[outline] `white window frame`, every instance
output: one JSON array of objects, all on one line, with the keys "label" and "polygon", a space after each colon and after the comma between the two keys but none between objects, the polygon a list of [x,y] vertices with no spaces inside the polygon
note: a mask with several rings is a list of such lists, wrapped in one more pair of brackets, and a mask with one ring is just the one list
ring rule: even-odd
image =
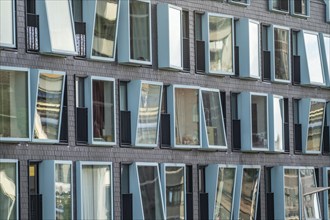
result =
[{"label": "white window frame", "polygon": [[[278,152],[280,153],[285,151],[285,141],[284,122],[284,97],[282,96],[277,95],[269,94],[268,100],[269,106],[268,111],[269,116],[268,114],[270,124],[269,127],[269,147],[270,151],[274,152]],[[275,116],[275,104],[274,99],[276,98],[280,99],[280,107],[283,124],[282,122],[282,148],[281,150],[277,150],[275,147],[274,143],[275,139],[275,125],[277,121],[277,119]]]},{"label": "white window frame", "polygon": [[[278,10],[280,9],[273,8],[273,2],[277,0],[268,0],[269,2],[269,11],[270,11],[283,14],[289,14],[290,10],[290,0],[285,0],[288,1],[288,11]],[[278,0],[280,1],[282,0]]]},{"label": "white window frame", "polygon": [[12,9],[12,16],[11,18],[12,22],[11,26],[12,24],[12,37],[13,37],[12,42],[13,43],[9,44],[3,42],[0,42],[0,47],[15,48],[16,48],[17,41],[16,32],[17,27],[15,26],[17,26],[16,23],[17,25],[16,18],[16,0],[9,0],[11,1]]},{"label": "white window frame", "polygon": [[[322,56],[324,71],[324,76],[327,87],[330,87],[330,52],[326,50],[325,46],[325,38],[329,38],[329,42],[330,40],[330,34],[328,34],[320,33],[319,36],[321,47]],[[330,3],[329,4],[330,6]]]},{"label": "white window frame", "polygon": [[228,0],[228,3],[235,4],[235,5],[244,6],[245,7],[250,5],[251,4],[251,0],[245,0],[246,2],[247,3],[242,2],[238,2],[234,0]]},{"label": "white window frame", "polygon": [[306,0],[306,15],[298,13],[295,13],[295,0],[289,0],[290,2],[290,11],[291,15],[299,17],[306,18],[310,17],[310,0]]}]

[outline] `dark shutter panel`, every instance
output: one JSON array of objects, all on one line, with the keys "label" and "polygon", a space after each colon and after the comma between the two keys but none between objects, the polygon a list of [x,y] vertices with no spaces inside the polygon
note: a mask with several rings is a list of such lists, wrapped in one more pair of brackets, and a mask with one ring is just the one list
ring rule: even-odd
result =
[{"label": "dark shutter panel", "polygon": [[29,196],[30,198],[29,204],[30,208],[30,220],[42,220],[42,195],[31,195]]},{"label": "dark shutter panel", "polygon": [[284,146],[285,144],[284,148],[285,152],[290,152],[290,145],[289,140],[290,142],[289,128],[289,124],[290,123],[286,122],[284,124]]},{"label": "dark shutter panel", "polygon": [[232,132],[233,140],[233,150],[238,151],[241,149],[241,131],[240,120],[233,119],[235,120],[232,121],[233,129],[233,134]]},{"label": "dark shutter panel", "polygon": [[68,117],[67,106],[63,106],[62,111],[61,129],[60,132],[60,142],[63,143],[68,143]]},{"label": "dark shutter panel", "polygon": [[330,131],[329,130],[329,126],[324,126],[323,135],[323,153],[328,154],[330,153],[330,139],[329,135]]},{"label": "dark shutter panel", "polygon": [[206,42],[197,40],[196,43],[196,71],[199,72],[205,72],[205,43]]},{"label": "dark shutter panel", "polygon": [[239,68],[239,47],[237,46],[235,46],[235,75],[238,76],[239,76],[240,69]]},{"label": "dark shutter panel", "polygon": [[131,112],[129,111],[121,111],[120,114],[120,121],[121,125],[120,129],[121,139],[121,145],[131,145]]},{"label": "dark shutter panel", "polygon": [[302,129],[301,124],[295,124],[294,131],[295,148],[295,151],[298,152],[302,152]]},{"label": "dark shutter panel", "polygon": [[88,141],[88,109],[83,107],[77,107],[76,110],[76,133],[77,143],[82,144],[86,144]]},{"label": "dark shutter panel", "polygon": [[294,0],[294,7],[295,13],[297,13],[301,14],[302,12],[302,1],[300,0]]},{"label": "dark shutter panel", "polygon": [[264,58],[263,67],[263,79],[266,80],[270,80],[271,66],[271,56],[270,51],[263,51],[263,60]]},{"label": "dark shutter panel", "polygon": [[208,206],[208,193],[200,193],[199,196],[199,202],[200,218],[201,220],[205,220],[209,219]]},{"label": "dark shutter panel", "polygon": [[299,84],[301,83],[300,68],[300,56],[293,56],[293,80],[294,84]]},{"label": "dark shutter panel", "polygon": [[191,192],[187,193],[186,194],[186,198],[187,202],[186,207],[186,214],[187,220],[193,220],[193,193]]},{"label": "dark shutter panel", "polygon": [[183,70],[189,71],[190,69],[190,51],[189,42],[189,38],[183,38]]},{"label": "dark shutter panel", "polygon": [[170,126],[170,114],[163,113],[162,115],[161,113],[161,146],[164,147],[170,147],[171,143]]},{"label": "dark shutter panel", "polygon": [[270,192],[269,192],[266,194],[267,198],[267,219],[269,220],[273,220],[274,218],[274,193]]},{"label": "dark shutter panel", "polygon": [[133,220],[133,209],[132,194],[122,194],[122,220]]}]

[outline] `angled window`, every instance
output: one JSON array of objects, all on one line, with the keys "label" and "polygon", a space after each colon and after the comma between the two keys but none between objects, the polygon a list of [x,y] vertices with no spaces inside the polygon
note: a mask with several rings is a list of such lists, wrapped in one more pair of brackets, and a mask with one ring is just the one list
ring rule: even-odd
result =
[{"label": "angled window", "polygon": [[74,25],[71,7],[71,4],[69,0],[56,1],[50,0],[45,0],[43,1],[36,1],[36,11],[40,18],[40,52],[45,53],[52,53],[66,55],[76,55],[76,45],[75,40]]},{"label": "angled window", "polygon": [[112,167],[112,163],[100,162],[87,162],[79,161],[76,166],[77,172],[77,214],[77,219],[106,219],[108,220],[113,219],[113,186]]},{"label": "angled window", "polygon": [[83,1],[83,9],[84,21],[86,21],[87,34],[87,57],[98,60],[109,61],[114,61],[115,57],[116,49],[116,44],[118,25],[118,19],[120,4],[119,0],[97,0],[95,1]]},{"label": "angled window", "polygon": [[272,11],[282,13],[288,13],[289,11],[289,1],[291,0],[269,0],[269,10]]},{"label": "angled window", "polygon": [[182,37],[182,8],[163,3],[160,4],[157,4],[158,40],[158,62],[159,68],[173,69],[182,70],[182,42],[183,44]]},{"label": "angled window", "polygon": [[227,144],[224,121],[223,116],[219,90],[205,89],[201,89],[202,101],[202,130],[203,148],[222,148],[227,149]]},{"label": "angled window", "polygon": [[0,2],[0,47],[4,47],[15,48],[16,46],[16,25],[15,10],[16,12],[15,4],[15,0],[3,0],[1,1]]},{"label": "angled window", "polygon": [[309,17],[310,15],[310,0],[290,0],[291,6],[291,10],[290,10],[292,15],[305,17]]},{"label": "angled window", "polygon": [[270,149],[271,151],[284,152],[285,149],[284,144],[284,101],[282,96],[273,95],[269,95],[269,116],[270,126],[269,139]]},{"label": "angled window", "polygon": [[173,85],[168,88],[168,109],[171,116],[171,146],[178,148],[199,148],[201,145],[201,122],[200,114],[201,110],[200,101],[199,87],[177,85]]},{"label": "angled window", "polygon": [[[328,188],[328,190],[324,192],[324,197],[323,195],[324,200],[323,205],[324,203],[324,219],[330,219],[330,191]],[[323,170],[323,186],[326,187],[330,187],[330,167],[324,167]]]},{"label": "angled window", "polygon": [[173,164],[167,163],[161,165],[161,172],[164,200],[164,210],[166,219],[186,219],[186,213],[185,215],[186,205],[186,181],[185,164]]},{"label": "angled window", "polygon": [[0,66],[0,141],[29,141],[31,137],[30,136],[30,100],[29,91],[30,82],[29,77],[30,73],[28,69],[22,68],[17,68]]},{"label": "angled window", "polygon": [[259,22],[250,19],[242,18],[236,22],[236,43],[239,48],[239,73],[241,77],[253,78],[260,79],[260,53],[261,49],[260,40],[260,26]]},{"label": "angled window", "polygon": [[234,60],[233,27],[233,17],[225,15],[209,13],[205,13],[202,17],[202,23],[203,27],[202,30],[203,34],[203,38],[206,42],[205,47],[205,61],[206,73],[213,74],[226,74],[233,75],[234,71]]},{"label": "angled window", "polygon": [[158,164],[156,163],[146,163],[136,162],[131,165],[129,171],[130,175],[129,188],[133,198],[133,219],[149,220],[150,219],[157,219],[161,220],[165,218],[163,207],[163,201]]},{"label": "angled window", "polygon": [[[127,84],[128,100],[128,110],[131,111],[132,119],[132,133],[131,131],[132,139],[132,143],[134,146],[147,147],[157,147],[158,143],[159,122],[160,116],[160,111],[162,88],[162,83],[157,82],[145,81],[132,81]],[[139,94],[138,98],[137,100],[137,94]]]},{"label": "angled window", "polygon": [[229,3],[235,4],[239,5],[246,6],[250,5],[250,2],[252,1],[248,0],[228,0]]},{"label": "angled window", "polygon": [[112,78],[91,76],[86,80],[85,89],[86,89],[85,96],[85,102],[88,109],[88,140],[89,144],[102,145],[113,145],[116,143],[115,102],[115,80]]},{"label": "angled window", "polygon": [[235,191],[234,214],[234,219],[256,219],[258,200],[259,187],[261,168],[260,166],[256,166],[240,165],[237,169],[237,179],[235,187]]},{"label": "angled window", "polygon": [[236,172],[236,166],[228,165],[219,165],[208,165],[205,170],[206,188],[206,192],[208,193],[209,203],[209,215],[210,219],[233,219],[233,211],[235,190]]},{"label": "angled window", "polygon": [[326,10],[326,22],[330,22],[330,1],[324,0],[326,5],[325,4]]},{"label": "angled window", "polygon": [[73,203],[72,199],[73,197],[72,174],[72,161],[62,161],[46,160],[41,162],[39,166],[39,174],[40,178],[39,185],[39,191],[42,196],[42,208],[43,206],[42,215],[42,219],[54,219],[58,220],[65,219],[73,219]]},{"label": "angled window", "polygon": [[321,59],[321,53],[320,42],[318,33],[314,32],[306,31],[300,31],[298,34],[298,55],[300,55],[301,60],[300,64],[301,76],[301,83],[305,85],[314,85],[321,86],[325,85],[325,82],[323,70],[323,63]]},{"label": "angled window", "polygon": [[44,70],[32,70],[33,75],[31,75],[32,99],[31,105],[32,109],[33,132],[32,140],[36,142],[44,142],[55,143],[59,141],[60,132],[62,115],[63,97],[64,93],[65,73],[63,72]]},{"label": "angled window", "polygon": [[7,220],[15,219],[19,219],[19,199],[20,197],[18,192],[19,188],[18,185],[19,180],[18,177],[18,160],[0,159],[0,219],[9,219]]},{"label": "angled window", "polygon": [[118,52],[118,63],[129,63],[151,65],[152,63],[151,33],[151,7],[150,0],[127,0],[125,1],[121,1],[120,12],[120,22],[118,40],[118,47],[121,48]]},{"label": "angled window", "polygon": [[321,47],[323,62],[325,81],[327,86],[330,87],[330,35],[325,34],[321,33],[320,36],[321,43]]}]

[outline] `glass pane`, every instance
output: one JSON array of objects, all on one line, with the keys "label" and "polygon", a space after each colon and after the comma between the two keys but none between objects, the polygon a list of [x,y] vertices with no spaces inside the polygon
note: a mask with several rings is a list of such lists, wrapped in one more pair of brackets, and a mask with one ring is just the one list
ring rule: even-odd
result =
[{"label": "glass pane", "polygon": [[184,167],[166,167],[166,213],[167,219],[185,219],[185,199],[184,178]]},{"label": "glass pane", "polygon": [[17,193],[16,195],[17,190],[16,183],[17,185],[16,174],[16,163],[12,163],[0,162],[0,219],[13,220],[18,219],[17,212]]},{"label": "glass pane", "polygon": [[65,219],[67,220],[71,219],[72,215],[71,204],[72,200],[71,187],[71,165],[69,164],[56,164],[55,167],[55,183],[56,205],[56,220],[61,220]]},{"label": "glass pane", "polygon": [[144,216],[144,219],[147,220],[163,219],[163,211],[161,197],[160,185],[158,173],[157,168],[158,170],[157,166],[138,166],[138,172],[142,203]]},{"label": "glass pane", "polygon": [[259,24],[253,22],[249,22],[249,44],[250,48],[249,49],[250,69],[250,74],[253,76],[260,77],[260,73],[259,68],[260,70],[259,51],[260,53],[259,44],[259,40],[260,42],[259,35]]},{"label": "glass pane", "polygon": [[[328,195],[328,214],[330,220],[330,190],[327,191]],[[328,170],[327,173],[328,181],[328,185],[327,185],[329,188],[330,184],[330,170]]]},{"label": "glass pane", "polygon": [[139,112],[138,120],[137,135],[137,143],[142,144],[157,144],[157,139],[158,121],[160,108],[160,104],[161,86],[159,85],[154,85],[150,84],[142,83],[141,92]]},{"label": "glass pane", "polygon": [[181,30],[182,30],[181,25],[181,10],[176,9],[169,7],[169,29],[170,59],[170,64],[174,66],[181,67],[182,65],[182,56],[181,52],[182,44],[181,46],[182,41]]},{"label": "glass pane", "polygon": [[325,103],[321,102],[313,101],[311,103],[309,115],[308,134],[307,152],[308,151],[320,151],[321,147],[321,142],[323,127],[324,113]]},{"label": "glass pane", "polygon": [[54,74],[40,73],[39,80],[37,101],[36,108],[34,124],[34,139],[41,139],[56,140],[58,139],[60,114],[62,108],[61,104],[63,88],[63,82],[64,76],[59,74]]},{"label": "glass pane", "polygon": [[206,123],[206,128],[208,136],[208,141],[209,145],[211,145],[226,146],[225,131],[223,125],[223,116],[221,111],[220,100],[219,92],[206,91],[202,91],[203,105],[204,115],[204,119]]},{"label": "glass pane", "polygon": [[279,10],[283,11],[288,12],[289,2],[289,0],[272,0],[273,4],[273,9]]},{"label": "glass pane", "polygon": [[28,77],[27,72],[15,71],[0,70],[0,138],[29,138],[29,126],[28,115],[29,111],[28,106]]},{"label": "glass pane", "polygon": [[14,17],[13,4],[14,0],[1,0],[0,3],[0,44],[5,45],[13,45],[15,36],[14,35]]},{"label": "glass pane", "polygon": [[274,97],[274,146],[275,150],[284,150],[283,141],[283,127],[284,123],[283,114],[283,100],[282,98]]},{"label": "glass pane", "polygon": [[285,216],[286,220],[292,220],[296,219],[298,220],[300,215],[299,194],[299,174],[297,169],[285,169],[284,172],[284,186],[285,206]]},{"label": "glass pane", "polygon": [[176,145],[199,145],[200,143],[199,136],[200,138],[200,132],[199,127],[200,129],[199,110],[199,90],[195,89],[175,88],[175,117]]},{"label": "glass pane", "polygon": [[238,2],[247,4],[247,0],[231,0],[234,2]]},{"label": "glass pane", "polygon": [[231,219],[232,209],[233,197],[233,193],[235,181],[235,168],[222,168],[224,167],[220,168],[219,169],[217,187],[214,215],[214,219]]},{"label": "glass pane", "polygon": [[139,1],[135,0],[131,0],[130,3],[130,53],[131,59],[135,60],[146,61],[150,61],[150,27],[149,18],[150,14],[149,9],[149,3]]},{"label": "glass pane", "polygon": [[115,142],[114,136],[115,132],[114,125],[115,127],[114,114],[114,106],[113,81],[92,80],[93,94],[93,140],[100,142]]},{"label": "glass pane", "polygon": [[216,16],[209,16],[209,37],[210,67],[210,71],[214,71],[233,72],[233,51],[232,30],[232,18],[224,18]]},{"label": "glass pane", "polygon": [[240,213],[239,215],[240,219],[245,220],[254,220],[255,218],[255,213],[257,205],[258,188],[259,180],[259,169],[255,168],[244,168],[243,171],[242,188],[240,204]]},{"label": "glass pane", "polygon": [[[303,204],[304,212],[306,219],[321,219],[321,215],[320,211],[318,193],[314,193],[309,195],[303,196]],[[300,175],[302,187],[302,194],[304,194],[309,191],[313,189],[315,187],[317,187],[315,179],[315,176],[314,169],[301,169],[300,171]]]},{"label": "glass pane", "polygon": [[117,10],[118,4],[116,0],[97,0],[96,13],[94,31],[93,46],[92,55],[97,56],[109,58],[113,58],[114,56],[115,43],[116,31],[117,25],[116,27],[117,17]]},{"label": "glass pane", "polygon": [[307,0],[295,0],[294,3],[294,12],[297,14],[307,15]]},{"label": "glass pane", "polygon": [[268,122],[267,111],[267,97],[265,96],[260,96],[252,95],[251,97],[251,101],[252,123],[252,146],[255,148],[267,148],[268,146],[268,130],[267,132],[268,125],[267,120]]},{"label": "glass pane", "polygon": [[111,165],[82,165],[82,180],[81,184],[82,196],[82,219],[104,219],[110,220],[112,217],[111,202],[112,204],[111,179]]},{"label": "glass pane", "polygon": [[305,45],[307,62],[308,66],[310,81],[314,83],[324,83],[323,74],[322,68],[320,51],[319,44],[319,39],[317,34],[305,33],[304,34],[304,41]]},{"label": "glass pane", "polygon": [[326,60],[328,67],[328,72],[329,76],[328,76],[330,79],[330,35],[329,37],[325,36],[324,38],[324,42],[325,48],[324,47],[326,54]]},{"label": "glass pane", "polygon": [[73,25],[69,0],[53,1],[55,0],[45,0],[45,4],[47,13],[47,18],[49,27],[49,31],[51,42],[51,46],[53,50],[65,51],[70,52],[75,52],[75,46],[73,30]]},{"label": "glass pane", "polygon": [[289,47],[289,30],[280,29],[278,28],[274,28],[274,32],[275,50],[275,79],[284,80],[289,80],[289,64],[290,60],[289,53],[290,48]]}]

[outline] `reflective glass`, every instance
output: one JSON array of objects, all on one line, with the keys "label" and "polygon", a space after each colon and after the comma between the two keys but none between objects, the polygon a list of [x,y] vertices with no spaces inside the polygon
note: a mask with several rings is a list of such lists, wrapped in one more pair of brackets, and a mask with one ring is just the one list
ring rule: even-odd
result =
[{"label": "reflective glass", "polygon": [[18,199],[17,195],[16,164],[17,163],[14,163],[0,162],[0,219],[11,220],[13,220],[18,219],[17,212],[17,199]]},{"label": "reflective glass", "polygon": [[304,40],[306,52],[306,55],[308,67],[310,81],[313,83],[324,83],[323,74],[322,68],[320,51],[318,34],[306,33],[304,33]]},{"label": "reflective glass", "polygon": [[274,97],[274,101],[273,99],[274,105],[274,146],[275,150],[284,150],[283,141],[283,127],[284,123],[283,114],[283,99],[278,97]]},{"label": "reflective glass", "polygon": [[82,165],[82,180],[81,184],[82,198],[82,219],[97,219],[108,220],[112,219],[112,214],[111,205],[112,201],[111,180],[111,165]]},{"label": "reflective glass", "polygon": [[294,220],[294,219],[298,220],[300,215],[299,194],[299,176],[298,169],[285,169],[284,172],[284,181],[285,211],[285,219],[288,220]]},{"label": "reflective glass", "polygon": [[131,0],[130,3],[130,58],[134,60],[145,61],[150,61],[150,25],[149,18],[150,14],[149,7],[149,3],[143,2],[136,0]]},{"label": "reflective glass", "polygon": [[14,9],[13,11],[14,0],[1,0],[0,3],[0,45],[8,46],[13,45],[14,45],[15,41],[14,30],[15,32],[14,15]]},{"label": "reflective glass", "polygon": [[115,142],[115,132],[114,125],[115,127],[114,114],[114,100],[113,87],[114,82],[112,81],[92,80],[92,87],[93,95],[92,93],[93,101],[93,141],[102,142]]},{"label": "reflective glass", "polygon": [[311,101],[311,103],[309,115],[308,134],[307,151],[320,151],[321,149],[321,142],[323,127],[324,115],[325,103],[321,102],[313,101]]},{"label": "reflective glass", "polygon": [[200,145],[200,130],[199,107],[199,89],[176,88],[175,91],[175,135],[177,145]]},{"label": "reflective glass", "polygon": [[232,22],[232,18],[227,18],[215,16],[209,16],[209,42],[210,64],[210,71],[214,71],[233,72],[233,55]]},{"label": "reflective glass", "polygon": [[28,76],[27,72],[20,71],[16,71],[0,70],[0,140],[3,138],[29,138],[29,126],[28,115],[29,111],[28,106]]},{"label": "reflective glass", "polygon": [[241,220],[254,220],[255,218],[255,213],[257,205],[257,200],[259,184],[259,174],[260,170],[256,168],[244,168],[243,170],[242,189],[240,203],[240,211],[239,216]]},{"label": "reflective glass", "polygon": [[294,13],[296,14],[307,15],[307,1],[311,1],[309,0],[295,0],[294,2],[293,0],[294,6]]},{"label": "reflective glass", "polygon": [[214,219],[231,219],[232,211],[233,195],[235,180],[235,168],[225,168],[221,167],[219,168],[218,177],[217,188],[214,215]]},{"label": "reflective glass", "polygon": [[183,66],[182,65],[182,55],[181,51],[182,47],[181,42],[182,44],[181,27],[181,10],[176,9],[171,7],[169,7],[169,31],[170,51],[170,64],[179,67]]},{"label": "reflective glass", "polygon": [[252,123],[252,146],[255,148],[267,148],[268,146],[268,129],[267,104],[267,98],[266,96],[262,96],[252,95],[251,97],[251,101]]},{"label": "reflective glass", "polygon": [[166,169],[166,213],[167,219],[185,219],[185,199],[184,178],[184,167],[173,167],[167,166]]},{"label": "reflective glass", "polygon": [[290,36],[289,31],[284,29],[274,28],[274,32],[275,58],[275,79],[282,80],[290,80],[289,71],[290,56],[289,37]]},{"label": "reflective glass", "polygon": [[140,102],[138,119],[137,136],[137,143],[142,144],[157,144],[157,134],[159,117],[160,105],[161,85],[154,85],[150,84],[142,83],[141,90]]},{"label": "reflective glass", "polygon": [[92,55],[101,57],[112,58],[114,57],[115,41],[117,25],[116,26],[117,18],[117,12],[118,4],[116,0],[97,0],[96,12],[95,21],[94,31],[93,46]]},{"label": "reflective glass", "polygon": [[279,10],[281,11],[288,12],[289,4],[289,0],[272,0],[273,4],[272,7],[273,5],[273,9]]},{"label": "reflective glass", "polygon": [[55,164],[55,185],[56,207],[56,220],[70,220],[72,216],[71,204],[72,202],[71,180],[71,165],[69,164]]},{"label": "reflective glass", "polygon": [[220,101],[220,97],[219,92],[209,91],[202,91],[203,108],[204,112],[204,119],[206,124],[206,128],[208,136],[208,141],[209,145],[227,146],[226,145],[225,133],[223,121],[223,116],[221,110]]},{"label": "reflective glass", "polygon": [[259,31],[259,24],[253,22],[249,22],[249,44],[250,48],[249,49],[250,69],[250,74],[253,76],[260,77],[260,68],[259,51],[260,53],[259,44],[260,39],[259,36],[260,36]]},{"label": "reflective glass", "polygon": [[[330,220],[330,190],[327,191],[328,195],[328,214]],[[330,185],[330,170],[327,171],[328,183],[328,188]]]},{"label": "reflective glass", "polygon": [[158,167],[156,166],[138,166],[139,185],[140,185],[142,204],[143,208],[144,218],[146,220],[152,220],[159,219],[159,220],[163,219],[163,214],[162,201],[160,187],[160,182],[158,174]]},{"label": "reflective glass", "polygon": [[327,67],[328,65],[328,71],[329,77],[330,79],[330,36],[324,36],[324,41],[326,57]]},{"label": "reflective glass", "polygon": [[49,32],[51,41],[51,46],[53,50],[64,51],[75,53],[75,43],[73,29],[73,20],[71,13],[71,9],[70,5],[69,0],[54,1],[55,0],[45,0],[45,4],[47,13],[47,19],[49,28]]},{"label": "reflective glass", "polygon": [[60,115],[62,107],[61,105],[63,88],[63,84],[64,76],[60,74],[56,74],[40,73],[39,80],[37,101],[36,105],[36,109],[34,123],[34,138],[39,139],[58,140],[59,129],[60,119]]}]

